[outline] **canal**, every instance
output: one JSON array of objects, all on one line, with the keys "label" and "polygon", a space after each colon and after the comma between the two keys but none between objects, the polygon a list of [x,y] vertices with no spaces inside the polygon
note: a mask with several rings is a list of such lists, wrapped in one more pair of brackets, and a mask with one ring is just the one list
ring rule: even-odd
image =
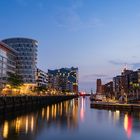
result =
[{"label": "canal", "polygon": [[21,114],[19,113],[11,113],[3,115],[2,113],[0,116],[0,140],[51,140],[49,139],[56,140],[112,140],[130,140],[128,139],[136,140],[140,139],[140,112],[130,112],[110,111],[106,110],[90,109],[90,102],[88,97],[84,98],[80,98],[77,100],[75,99],[56,104],[51,105],[43,108]]}]

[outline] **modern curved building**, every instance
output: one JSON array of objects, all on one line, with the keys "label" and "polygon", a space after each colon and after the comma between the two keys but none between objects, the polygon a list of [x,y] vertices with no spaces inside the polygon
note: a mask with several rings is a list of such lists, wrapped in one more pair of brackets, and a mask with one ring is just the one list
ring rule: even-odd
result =
[{"label": "modern curved building", "polygon": [[63,92],[69,92],[78,93],[78,68],[71,67],[73,68],[64,68],[53,70],[48,70],[48,84],[49,88],[53,89],[60,90]]},{"label": "modern curved building", "polygon": [[24,82],[25,83],[29,83],[27,84],[34,83],[36,82],[35,76],[36,74],[37,65],[36,67],[37,61],[37,52],[38,42],[36,40],[25,38],[8,38],[10,39],[5,39],[1,41],[3,42],[9,46],[13,49],[17,51],[16,66],[16,73],[22,77]]},{"label": "modern curved building", "polygon": [[0,88],[4,86],[6,84],[9,72],[10,73],[15,73],[16,67],[16,61],[15,63],[16,59],[17,51],[9,47],[9,46],[2,42],[0,42]]}]

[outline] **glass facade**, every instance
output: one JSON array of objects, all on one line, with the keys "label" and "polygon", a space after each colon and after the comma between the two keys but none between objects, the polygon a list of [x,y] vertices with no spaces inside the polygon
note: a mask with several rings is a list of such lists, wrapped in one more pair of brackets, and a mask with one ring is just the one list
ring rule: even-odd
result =
[{"label": "glass facade", "polygon": [[51,88],[63,91],[65,92],[66,91],[71,92],[78,93],[78,68],[77,68],[71,67],[73,68],[64,68],[53,70],[48,70],[48,84],[49,88]]},{"label": "glass facade", "polygon": [[2,87],[6,82],[8,75],[8,73],[15,73],[16,65],[15,61],[16,57],[16,51],[9,47],[5,44],[4,43],[0,42],[0,87]]},{"label": "glass facade", "polygon": [[35,77],[36,71],[37,67],[36,69],[37,59],[37,50],[38,44],[36,40],[24,38],[9,38],[11,39],[6,39],[2,41],[11,47],[11,48],[15,49],[18,53],[17,52],[16,65],[16,72],[21,76],[22,76],[24,83],[35,83]]}]

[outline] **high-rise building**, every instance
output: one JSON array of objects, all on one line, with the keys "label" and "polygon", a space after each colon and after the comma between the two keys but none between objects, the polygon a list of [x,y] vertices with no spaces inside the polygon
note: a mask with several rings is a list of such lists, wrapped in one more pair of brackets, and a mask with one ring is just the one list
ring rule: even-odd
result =
[{"label": "high-rise building", "polygon": [[102,83],[101,79],[97,79],[96,84],[96,92],[97,94],[101,94],[102,92]]},{"label": "high-rise building", "polygon": [[130,75],[134,72],[131,70],[124,69],[121,74],[122,76],[122,84],[124,92],[124,93],[128,94],[130,89]]},{"label": "high-rise building", "polygon": [[133,71],[133,73],[130,73],[129,76],[130,80],[130,84],[135,84],[140,83],[140,70],[136,70],[138,71]]},{"label": "high-rise building", "polygon": [[37,67],[36,68],[37,60],[37,50],[38,42],[36,40],[25,38],[8,38],[10,39],[6,39],[1,42],[3,42],[18,52],[17,54],[16,63],[16,73],[22,77],[25,84],[26,83],[31,84],[36,82],[35,75],[36,75],[36,71]]},{"label": "high-rise building", "polygon": [[64,91],[67,91],[77,93],[78,93],[78,68],[73,68],[74,67],[70,68],[64,68],[53,70],[48,70],[48,85],[51,89],[52,88],[66,92]]},{"label": "high-rise building", "polygon": [[9,46],[2,42],[0,42],[0,88],[1,88],[6,84],[9,73],[15,73],[16,65],[16,61],[15,63],[17,51],[9,47]]},{"label": "high-rise building", "polygon": [[136,70],[138,71],[133,71],[133,72],[129,74],[129,88],[130,92],[136,93],[136,90],[140,90],[140,69]]},{"label": "high-rise building", "polygon": [[131,70],[127,70],[126,68],[122,71],[121,75],[117,76],[113,78],[113,90],[115,94],[115,97],[118,98],[122,95],[127,94],[129,94],[130,89],[131,87],[130,88],[130,83],[131,79],[132,79],[134,78],[130,78],[134,76],[134,72]]},{"label": "high-rise building", "polygon": [[121,92],[123,88],[122,76],[120,75],[119,75],[113,78],[113,92],[115,93],[115,97],[118,98],[121,96]]},{"label": "high-rise building", "polygon": [[111,98],[114,97],[113,86],[113,81],[111,81],[107,83],[104,85],[104,93],[106,96]]}]

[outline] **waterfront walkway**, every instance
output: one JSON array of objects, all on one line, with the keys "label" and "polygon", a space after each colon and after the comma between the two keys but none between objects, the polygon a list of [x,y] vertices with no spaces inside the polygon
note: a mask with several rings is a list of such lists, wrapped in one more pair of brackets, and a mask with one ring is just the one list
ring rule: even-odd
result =
[{"label": "waterfront walkway", "polygon": [[93,108],[101,109],[116,110],[121,110],[136,111],[140,111],[140,104],[128,104],[116,103],[102,102],[91,102],[90,107]]}]

